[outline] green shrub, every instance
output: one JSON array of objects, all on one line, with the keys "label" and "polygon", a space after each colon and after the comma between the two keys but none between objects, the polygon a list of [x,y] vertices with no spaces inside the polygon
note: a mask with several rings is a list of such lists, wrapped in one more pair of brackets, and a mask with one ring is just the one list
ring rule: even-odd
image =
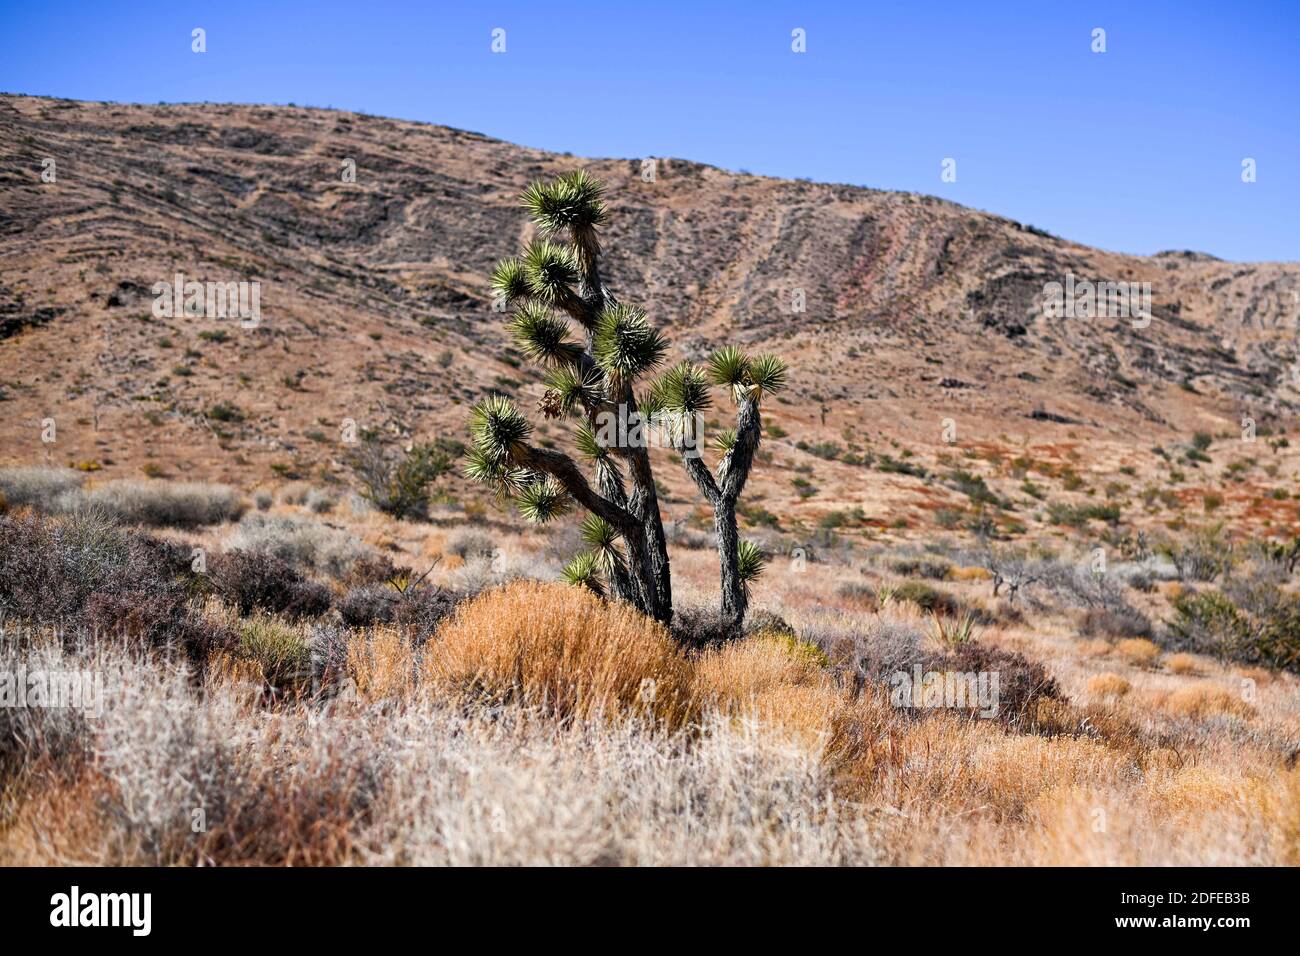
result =
[{"label": "green shrub", "polygon": [[931,558],[901,558],[890,562],[890,570],[897,574],[907,577],[917,577],[935,580],[945,580],[948,576],[952,567],[951,563],[941,559]]},{"label": "green shrub", "polygon": [[1169,640],[1176,648],[1214,655],[1225,661],[1236,661],[1295,671],[1300,669],[1300,598],[1272,587],[1269,594],[1249,610],[1245,610],[1224,594],[1215,590],[1184,593],[1173,601],[1174,617],[1169,623]]},{"label": "green shrub", "polygon": [[430,485],[451,469],[453,459],[450,451],[441,443],[436,441],[414,445],[404,452],[397,453],[384,448],[374,435],[368,435],[348,459],[348,463],[361,484],[361,495],[378,509],[399,519],[421,519],[426,517]]},{"label": "green shrub", "polygon": [[891,598],[897,601],[908,601],[915,604],[925,611],[940,615],[955,616],[962,612],[962,605],[954,596],[932,586],[919,581],[908,581],[892,589]]}]

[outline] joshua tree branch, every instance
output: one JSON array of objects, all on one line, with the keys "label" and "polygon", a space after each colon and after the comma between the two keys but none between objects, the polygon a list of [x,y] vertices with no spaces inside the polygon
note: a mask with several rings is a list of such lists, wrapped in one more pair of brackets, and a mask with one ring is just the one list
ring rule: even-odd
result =
[{"label": "joshua tree branch", "polygon": [[519,464],[553,476],[575,500],[588,510],[602,518],[618,529],[622,535],[639,531],[637,520],[629,511],[595,491],[574,461],[564,453],[527,445],[514,457]]},{"label": "joshua tree branch", "polygon": [[718,467],[719,488],[723,496],[734,504],[743,490],[752,466],[754,455],[761,437],[761,421],[757,403],[747,396],[741,400],[737,412],[737,426],[735,442]]}]

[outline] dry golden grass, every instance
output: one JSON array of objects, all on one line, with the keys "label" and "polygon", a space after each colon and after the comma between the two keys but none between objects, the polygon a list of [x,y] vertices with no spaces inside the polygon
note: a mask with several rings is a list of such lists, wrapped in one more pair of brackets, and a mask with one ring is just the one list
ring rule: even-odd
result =
[{"label": "dry golden grass", "polygon": [[955,567],[950,570],[948,576],[950,580],[958,582],[985,581],[991,580],[993,574],[983,567],[969,566],[971,567]]},{"label": "dry golden grass", "polygon": [[1194,684],[1173,690],[1163,701],[1164,708],[1171,713],[1197,720],[1219,715],[1229,715],[1247,719],[1256,715],[1255,709],[1238,695],[1229,692],[1219,687],[1205,684]]},{"label": "dry golden grass", "polygon": [[690,663],[664,627],[624,605],[605,602],[588,591],[556,583],[518,582],[483,594],[458,608],[425,649],[424,673],[432,687],[538,708],[562,717],[633,712],[652,716],[674,727],[696,715]]},{"label": "dry golden grass", "polygon": [[1115,646],[1115,651],[1129,663],[1136,667],[1147,668],[1154,667],[1160,656],[1161,652],[1159,647],[1149,640],[1142,638],[1130,638],[1119,641]]},{"label": "dry golden grass", "polygon": [[1092,676],[1087,683],[1087,691],[1093,698],[1122,697],[1128,694],[1132,688],[1128,680],[1117,674],[1107,672]]},{"label": "dry golden grass", "polygon": [[725,645],[702,654],[694,664],[696,690],[703,700],[712,704],[742,703],[775,688],[804,685],[819,685],[826,679],[822,669],[811,656],[798,653],[778,638],[761,635]]},{"label": "dry golden grass", "polygon": [[693,663],[695,693],[701,704],[734,716],[754,719],[794,735],[808,747],[819,748],[825,744],[832,731],[832,724],[843,703],[843,692],[836,688],[815,656],[802,646],[780,635],[758,635],[705,653]]},{"label": "dry golden grass", "polygon": [[1200,674],[1201,668],[1198,659],[1193,655],[1185,653],[1175,653],[1165,659],[1165,665],[1171,673],[1182,676],[1195,676]]},{"label": "dry golden grass", "polygon": [[374,627],[354,639],[348,646],[346,669],[354,684],[357,694],[368,700],[408,698],[415,692],[417,684],[417,661],[408,638],[397,629],[388,627]]}]

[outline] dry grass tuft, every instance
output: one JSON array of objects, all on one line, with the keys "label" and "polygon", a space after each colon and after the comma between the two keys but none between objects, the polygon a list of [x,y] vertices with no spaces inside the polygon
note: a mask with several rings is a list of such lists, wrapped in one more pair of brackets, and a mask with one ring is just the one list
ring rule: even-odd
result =
[{"label": "dry grass tuft", "polygon": [[1118,642],[1115,647],[1116,651],[1129,663],[1136,667],[1147,668],[1154,667],[1160,656],[1161,652],[1159,647],[1151,641],[1144,638],[1129,638]]},{"label": "dry grass tuft", "polygon": [[1173,654],[1166,658],[1165,665],[1171,673],[1182,676],[1195,676],[1201,673],[1200,663],[1196,657],[1190,654],[1181,652]]},{"label": "dry grass tuft", "polygon": [[1194,684],[1172,691],[1164,701],[1165,709],[1175,714],[1197,720],[1222,715],[1226,715],[1249,719],[1256,715],[1255,708],[1240,697],[1221,688],[1205,684]]},{"label": "dry grass tuft", "polygon": [[432,686],[498,702],[510,701],[563,717],[626,713],[646,714],[676,727],[695,715],[691,665],[665,628],[624,605],[608,603],[585,590],[559,584],[520,581],[490,591],[459,607],[452,617],[442,624],[425,652],[424,672]]},{"label": "dry grass tuft", "polygon": [[1079,649],[1080,653],[1087,657],[1104,657],[1111,653],[1113,648],[1109,642],[1102,638],[1095,638],[1079,643]]},{"label": "dry grass tuft", "polygon": [[1127,695],[1131,689],[1131,683],[1119,675],[1107,672],[1095,675],[1089,678],[1087,685],[1087,690],[1090,696],[1097,698],[1104,698],[1111,697],[1118,698]]}]

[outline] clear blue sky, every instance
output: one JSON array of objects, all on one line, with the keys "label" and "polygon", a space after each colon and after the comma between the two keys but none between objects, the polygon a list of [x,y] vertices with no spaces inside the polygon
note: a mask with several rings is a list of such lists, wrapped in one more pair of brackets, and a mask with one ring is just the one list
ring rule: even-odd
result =
[{"label": "clear blue sky", "polygon": [[[215,3],[0,0],[0,90],[127,102],[212,101],[330,106],[466,128],[525,145],[589,156],[677,156],[755,173],[926,192],[1008,216],[1086,243],[1139,254],[1186,247],[1238,260],[1298,260],[1300,251],[1300,2],[967,2],[724,3],[626,0],[605,4],[479,2]],[[206,28],[208,52],[191,53],[190,30]],[[807,54],[791,53],[791,29],[806,29]],[[1106,29],[1107,53],[1090,52],[1092,28]],[[1242,158],[1257,160],[1257,183],[1241,182]],[[506,29],[506,54],[491,53],[491,30]],[[939,181],[945,157],[957,159],[957,182]]]}]

